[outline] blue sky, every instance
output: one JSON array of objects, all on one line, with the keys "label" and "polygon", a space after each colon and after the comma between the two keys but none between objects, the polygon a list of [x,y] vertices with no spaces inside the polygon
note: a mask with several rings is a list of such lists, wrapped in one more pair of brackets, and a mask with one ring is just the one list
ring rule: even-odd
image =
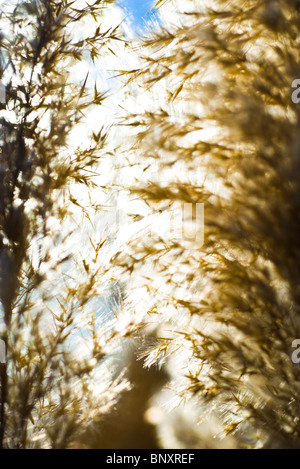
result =
[{"label": "blue sky", "polygon": [[128,14],[132,17],[134,24],[138,27],[144,26],[146,20],[150,18],[149,12],[156,2],[153,0],[119,0],[120,5],[127,10]]}]

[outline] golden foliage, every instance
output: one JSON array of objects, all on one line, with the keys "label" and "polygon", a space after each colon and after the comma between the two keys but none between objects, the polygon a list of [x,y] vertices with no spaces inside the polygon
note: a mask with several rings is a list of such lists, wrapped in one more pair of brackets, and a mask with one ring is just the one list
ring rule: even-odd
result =
[{"label": "golden foliage", "polygon": [[209,409],[223,421],[225,433],[235,433],[241,447],[300,447],[299,398],[299,366],[291,362],[292,343],[300,334],[299,310],[300,258],[299,234],[300,192],[299,139],[300,107],[291,101],[292,83],[300,74],[299,38],[300,22],[298,2],[278,0],[220,1],[209,2],[177,2],[183,8],[176,18],[144,38],[139,50],[143,64],[129,76],[130,88],[139,88],[141,113],[129,110],[126,120],[136,131],[135,144],[128,156],[129,165],[140,175],[130,189],[133,196],[144,200],[150,217],[160,212],[162,226],[165,220],[161,213],[184,203],[205,203],[204,244],[173,238],[169,232],[145,238],[144,231],[115,257],[116,264],[132,275],[133,281],[143,282],[144,290],[133,290],[135,300],[139,291],[148,296],[142,307],[149,310],[150,322],[160,323],[162,333],[156,349],[149,351],[149,362],[175,354],[178,358],[171,363],[177,391],[186,399],[188,395],[197,397],[200,410]]},{"label": "golden foliage", "polygon": [[[106,46],[119,39],[117,29],[102,31],[100,27],[103,9],[108,2],[98,0],[93,3],[55,0],[30,0],[6,4],[1,13],[1,59],[0,78],[6,86],[7,101],[0,113],[0,267],[1,339],[6,342],[7,364],[1,365],[0,448],[68,448],[78,432],[114,404],[117,394],[127,386],[121,375],[111,378],[103,364],[108,350],[114,347],[109,339],[112,334],[112,324],[100,328],[96,317],[94,300],[101,285],[103,270],[99,252],[106,240],[84,240],[78,222],[73,223],[72,216],[90,220],[89,207],[82,207],[71,193],[88,192],[94,185],[95,168],[105,148],[106,134],[101,130],[90,137],[85,147],[74,147],[70,142],[72,132],[84,118],[84,113],[93,106],[101,104],[104,96],[95,88],[92,98],[87,88],[87,79],[81,86],[71,74],[74,63],[88,54],[93,61]],[[79,232],[86,249],[78,253],[74,244]]]}]

